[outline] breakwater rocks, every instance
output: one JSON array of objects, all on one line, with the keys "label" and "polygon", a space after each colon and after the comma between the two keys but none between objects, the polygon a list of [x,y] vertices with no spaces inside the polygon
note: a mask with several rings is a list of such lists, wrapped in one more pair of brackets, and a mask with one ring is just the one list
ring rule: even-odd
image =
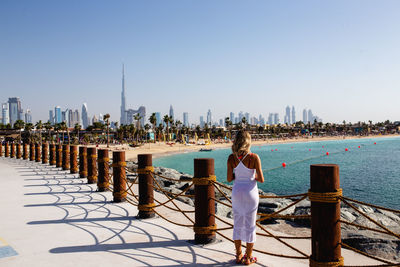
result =
[{"label": "breakwater rocks", "polygon": [[[342,223],[342,242],[347,244],[364,252],[386,259],[396,261],[400,261],[400,239],[383,233],[379,233]],[[155,167],[155,173],[167,177],[179,180],[179,182],[170,181],[156,176],[157,180],[164,190],[175,194],[179,194],[189,186],[193,176],[191,175],[179,172],[173,169],[161,167]],[[400,231],[400,214],[395,213],[374,208],[363,205],[352,203],[355,207],[374,220],[394,233],[399,235]],[[366,227],[383,230],[371,221],[343,203],[341,203],[341,219],[350,223],[362,225]],[[291,199],[269,198],[260,198],[258,212],[268,214],[276,212],[296,201],[296,198]],[[280,224],[284,221],[285,223],[295,227],[303,227],[310,228],[310,219],[304,218],[273,218],[260,222],[263,224]],[[283,211],[280,215],[310,215],[310,202],[305,199]],[[216,211],[217,215],[232,218],[232,208],[216,202]],[[230,197],[231,190],[220,187],[222,193],[215,189],[216,199],[227,204],[231,204],[225,199],[224,194]],[[183,197],[178,197],[177,199],[194,207],[194,199]],[[136,164],[129,162],[127,165],[129,169],[133,170],[137,168]],[[194,195],[194,186],[184,194],[189,195]],[[275,194],[264,192],[260,190],[260,195],[269,196],[273,196]]]}]

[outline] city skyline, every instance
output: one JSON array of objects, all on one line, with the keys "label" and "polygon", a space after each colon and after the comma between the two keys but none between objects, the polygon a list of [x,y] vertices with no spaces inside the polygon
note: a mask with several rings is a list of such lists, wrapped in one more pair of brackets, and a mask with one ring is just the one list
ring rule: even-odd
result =
[{"label": "city skyline", "polygon": [[311,109],[326,122],[391,121],[399,120],[400,112],[397,108],[397,101],[400,97],[400,77],[396,74],[399,67],[400,21],[396,11],[400,6],[398,1],[326,2],[304,1],[287,5],[272,2],[256,1],[245,4],[239,1],[204,1],[200,3],[169,1],[153,5],[139,1],[91,4],[87,2],[77,3],[63,3],[40,0],[36,1],[1,2],[0,14],[1,32],[3,38],[0,47],[4,52],[0,66],[0,88],[3,104],[7,97],[19,96],[30,110],[34,121],[46,121],[53,106],[73,107],[88,103],[90,114],[109,113],[112,121],[120,121],[121,62],[125,63],[126,103],[133,107],[146,107],[146,117],[155,111],[167,115],[170,105],[174,106],[174,114],[182,121],[183,112],[189,113],[191,123],[197,123],[201,114],[205,119],[209,108],[217,121],[229,115],[230,111],[245,111],[257,117],[260,113],[267,120],[269,113],[278,113],[283,122],[284,109],[289,103],[297,109],[296,120],[301,118],[303,108]]}]

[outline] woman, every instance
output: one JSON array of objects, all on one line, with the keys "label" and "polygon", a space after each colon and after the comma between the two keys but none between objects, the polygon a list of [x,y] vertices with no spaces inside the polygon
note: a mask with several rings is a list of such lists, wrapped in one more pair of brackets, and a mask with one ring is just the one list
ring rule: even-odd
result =
[{"label": "woman", "polygon": [[[227,178],[228,182],[234,181],[232,193],[232,200],[234,223],[233,237],[236,250],[236,263],[242,263],[248,265],[257,262],[256,258],[252,256],[253,245],[256,239],[256,217],[259,200],[257,182],[264,182],[260,159],[257,154],[250,153],[251,137],[249,133],[245,131],[239,131],[236,135],[232,148],[233,153],[229,156],[227,164]],[[247,243],[246,248],[246,254],[242,256],[241,243],[242,241]]]}]

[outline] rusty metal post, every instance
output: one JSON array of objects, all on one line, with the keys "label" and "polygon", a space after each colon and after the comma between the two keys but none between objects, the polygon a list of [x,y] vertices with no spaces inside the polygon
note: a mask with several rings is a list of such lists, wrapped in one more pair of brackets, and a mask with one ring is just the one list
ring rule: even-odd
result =
[{"label": "rusty metal post", "polygon": [[138,217],[142,219],[151,218],[155,216],[155,212],[151,209],[155,206],[154,201],[154,188],[153,183],[154,183],[151,172],[153,170],[152,161],[152,154],[140,154],[138,157],[139,194],[139,203],[138,207],[139,211]]},{"label": "rusty metal post", "polygon": [[80,146],[79,149],[79,170],[80,178],[86,178],[88,174],[87,169],[87,147],[83,146]]},{"label": "rusty metal post", "polygon": [[122,202],[126,200],[126,194],[127,196],[126,187],[126,172],[125,168],[126,164],[125,159],[125,151],[114,151],[113,154],[113,165],[112,163],[113,171],[113,201],[116,202]]},{"label": "rusty metal post", "polygon": [[69,170],[70,168],[70,146],[68,144],[64,144],[63,147],[63,152],[62,169],[65,170]]},{"label": "rusty metal post", "polygon": [[10,147],[8,142],[6,142],[5,145],[5,157],[9,157],[10,155]]},{"label": "rusty metal post", "polygon": [[107,190],[109,187],[109,153],[108,149],[99,149],[98,152],[98,179],[97,183],[98,189],[99,192],[103,192]]},{"label": "rusty metal post", "polygon": [[37,162],[41,162],[41,145],[38,143],[36,143],[35,146],[35,161]]},{"label": "rusty metal post", "polygon": [[88,154],[87,158],[88,176],[88,184],[92,184],[97,183],[98,174],[97,167],[97,162],[96,147],[90,147],[88,148],[87,149],[87,154]]},{"label": "rusty metal post", "polygon": [[3,149],[2,142],[0,142],[0,157],[4,156],[3,155]]},{"label": "rusty metal post", "polygon": [[62,167],[62,146],[61,144],[57,144],[56,147],[56,167],[58,167],[58,168]]},{"label": "rusty metal post", "polygon": [[12,142],[10,146],[11,148],[10,158],[15,158],[16,154],[15,148],[15,144]]},{"label": "rusty metal post", "polygon": [[[311,202],[311,225],[312,247],[312,253],[310,259],[310,266],[324,266],[324,264],[331,266],[343,266],[343,259],[341,256],[341,237],[340,214],[340,200],[336,197],[341,195],[339,172],[339,166],[335,164],[318,164],[310,166],[310,183],[309,198]],[[330,193],[329,195],[325,193]]]},{"label": "rusty metal post", "polygon": [[42,162],[43,164],[47,164],[48,162],[48,143],[46,142],[42,144]]},{"label": "rusty metal post", "polygon": [[34,143],[30,143],[30,161],[35,161],[35,145]]},{"label": "rusty metal post", "polygon": [[55,144],[52,143],[48,146],[50,147],[49,158],[49,164],[52,165],[56,165],[56,148]]},{"label": "rusty metal post", "polygon": [[77,161],[78,147],[77,145],[71,145],[70,148],[70,172],[71,174],[75,174],[78,173],[78,165]]},{"label": "rusty metal post", "polygon": [[16,157],[17,159],[21,159],[22,155],[21,149],[21,145],[19,142],[16,146]]},{"label": "rusty metal post", "polygon": [[28,160],[29,157],[28,148],[29,147],[27,143],[24,143],[23,146],[23,158],[24,160]]},{"label": "rusty metal post", "polygon": [[200,244],[205,244],[210,243],[216,240],[215,208],[215,190],[212,181],[215,181],[214,163],[214,159],[210,158],[205,158],[201,159],[194,159],[194,176],[193,181],[195,185],[195,223],[194,227],[195,237],[195,243]]}]

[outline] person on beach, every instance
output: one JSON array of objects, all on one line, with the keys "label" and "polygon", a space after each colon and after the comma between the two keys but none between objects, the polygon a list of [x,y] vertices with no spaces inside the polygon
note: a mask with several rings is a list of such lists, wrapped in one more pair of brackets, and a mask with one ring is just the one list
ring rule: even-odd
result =
[{"label": "person on beach", "polygon": [[[264,177],[262,171],[261,162],[258,155],[250,152],[251,140],[251,135],[247,132],[242,130],[237,133],[232,146],[232,153],[229,157],[227,163],[227,182],[234,181],[232,192],[232,201],[234,225],[233,231],[233,235],[236,251],[236,263],[241,263],[247,265],[257,262],[257,258],[252,256],[253,247],[256,240],[256,218],[259,201],[257,182],[264,183]],[[242,248],[241,250],[242,241],[247,243],[245,255],[242,255]]]}]

